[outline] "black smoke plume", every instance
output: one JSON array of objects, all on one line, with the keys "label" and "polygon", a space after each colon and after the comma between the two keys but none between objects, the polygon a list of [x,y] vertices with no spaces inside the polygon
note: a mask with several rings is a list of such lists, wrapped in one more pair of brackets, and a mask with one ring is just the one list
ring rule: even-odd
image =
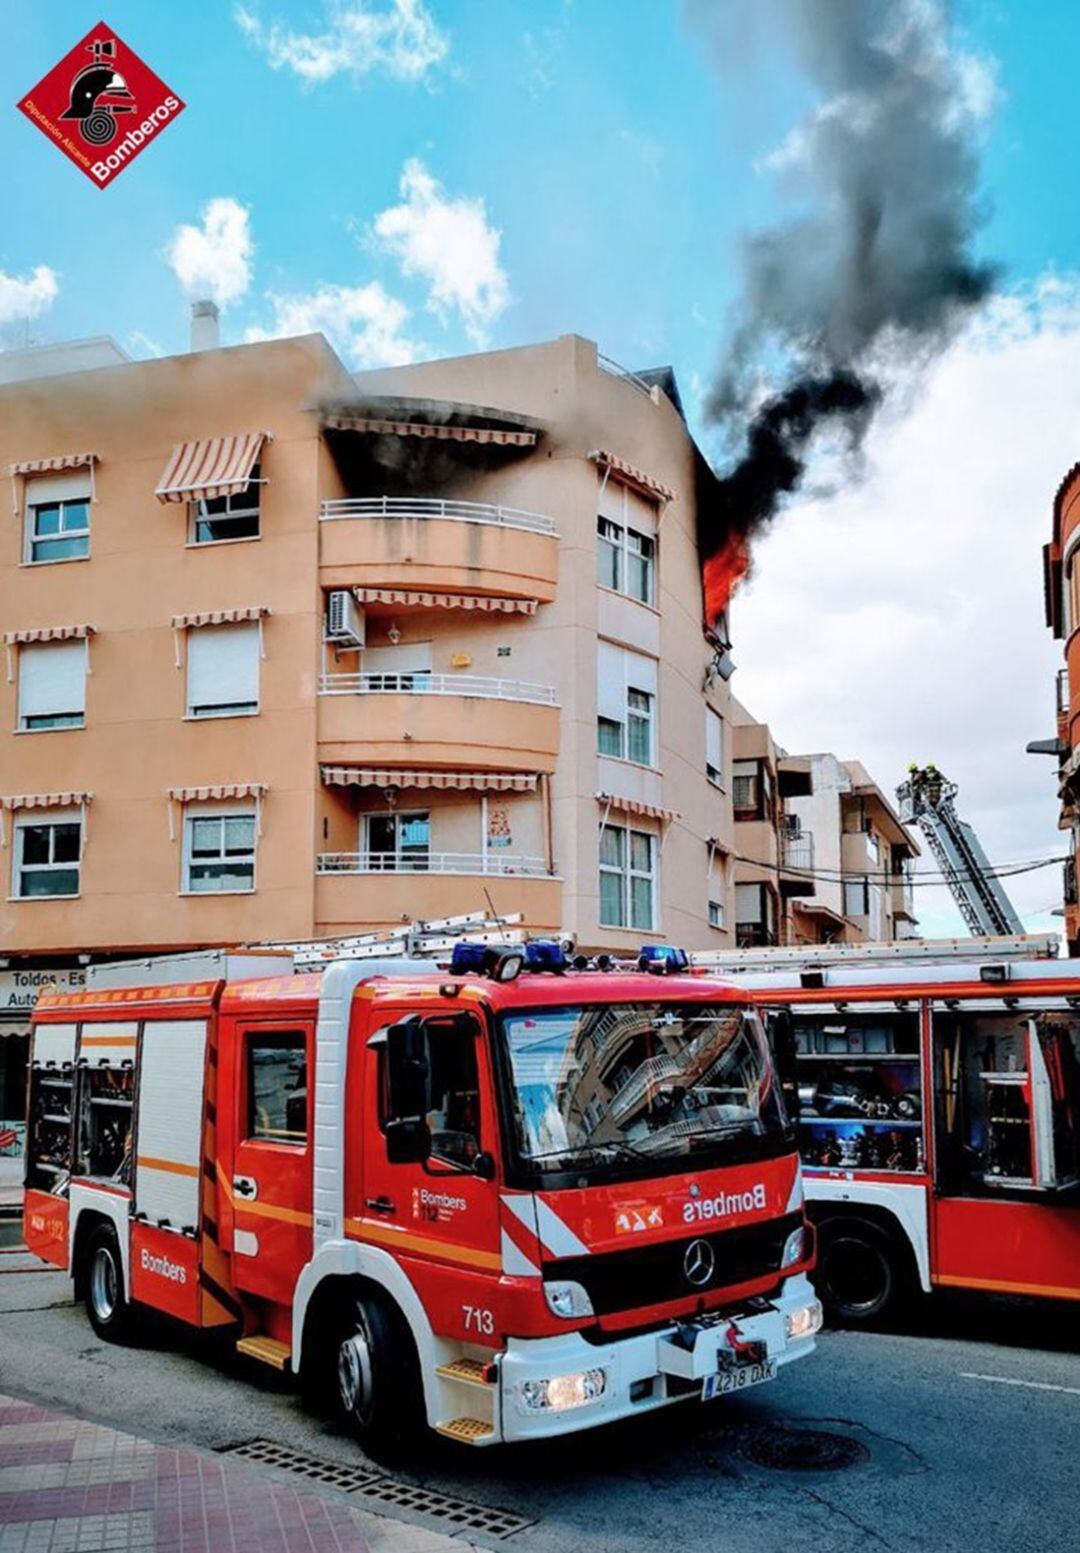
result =
[{"label": "black smoke plume", "polygon": [[[744,550],[801,480],[814,434],[827,421],[857,445],[883,395],[882,381],[929,360],[951,340],[969,313],[991,290],[996,271],[972,257],[973,240],[985,214],[978,200],[978,137],[994,91],[986,67],[954,46],[943,0],[689,0],[691,14],[710,33],[721,70],[744,90],[748,65],[765,51],[786,53],[819,93],[818,104],[767,162],[796,213],[789,221],[744,239],[742,288],[720,370],[708,396],[708,415],[741,456],[722,483],[721,498],[701,537],[706,558],[739,539]],[[779,387],[768,395],[761,384],[779,377]]]}]

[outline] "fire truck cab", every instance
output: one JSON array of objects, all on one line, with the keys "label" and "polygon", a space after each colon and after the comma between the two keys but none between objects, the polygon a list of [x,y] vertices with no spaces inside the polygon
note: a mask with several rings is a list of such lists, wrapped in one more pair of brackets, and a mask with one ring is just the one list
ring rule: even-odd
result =
[{"label": "fire truck cab", "polygon": [[812,1351],[821,1311],[806,1276],[814,1256],[793,1132],[761,1023],[733,986],[706,976],[586,971],[518,976],[523,956],[488,954],[488,975],[341,959],[315,974],[250,974],[164,983],[152,963],[139,973],[147,983],[41,996],[33,1018],[24,1230],[29,1248],[70,1273],[98,1333],[122,1340],[141,1305],[201,1328],[234,1327],[241,1353],[297,1376],[309,1391],[335,1401],[359,1434],[373,1441],[405,1433],[420,1421],[474,1446],[586,1428],[687,1397],[710,1398],[773,1378],[781,1366]]}]

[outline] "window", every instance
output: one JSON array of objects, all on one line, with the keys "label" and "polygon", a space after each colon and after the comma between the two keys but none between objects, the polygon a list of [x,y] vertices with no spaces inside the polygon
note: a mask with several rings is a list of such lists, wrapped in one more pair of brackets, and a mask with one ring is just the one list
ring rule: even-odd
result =
[{"label": "window", "polygon": [[248,1135],[250,1140],[303,1146],[307,1141],[307,1038],[303,1031],[249,1033],[247,1044]]},{"label": "window", "polygon": [[709,782],[718,787],[723,787],[723,720],[715,710],[707,706],[705,712],[706,775]]},{"label": "window", "polygon": [[24,559],[29,565],[85,558],[90,554],[90,481],[87,472],[80,471],[69,475],[53,475],[28,480],[26,486]]},{"label": "window", "polygon": [[190,893],[226,893],[252,891],[255,883],[256,819],[253,810],[186,813],[184,824],[184,857],[183,890]]},{"label": "window", "polygon": [[428,1113],[433,1157],[468,1169],[480,1151],[480,1089],[477,1052],[478,1042],[471,1033],[463,1033],[458,1020],[442,1024],[433,1020],[429,1026],[431,1073],[430,1109]]},{"label": "window", "polygon": [[73,814],[56,816],[47,821],[23,820],[16,823],[13,850],[13,896],[22,899],[77,896],[80,891],[81,819]]},{"label": "window", "polygon": [[1066,633],[1070,634],[1080,626],[1080,567],[1075,550],[1067,563],[1066,622]]},{"label": "window", "polygon": [[367,866],[371,872],[426,872],[430,865],[430,816],[428,812],[413,812],[369,815],[365,819],[367,844],[366,849]]},{"label": "window", "polygon": [[736,947],[755,947],[776,945],[777,939],[776,903],[771,889],[763,883],[735,883],[736,932]]},{"label": "window", "polygon": [[598,644],[598,706],[597,747],[600,754],[629,760],[641,765],[652,766],[656,764],[656,711],[658,672],[656,660],[600,640]]},{"label": "window", "polygon": [[83,727],[85,720],[85,694],[87,655],[85,639],[59,642],[25,644],[19,648],[19,709],[18,726],[21,731],[39,731]]},{"label": "window", "polygon": [[601,825],[599,844],[600,921],[602,925],[650,930],[654,929],[655,865],[655,835],[615,825]]},{"label": "window", "polygon": [[261,634],[258,622],[238,623],[196,627],[188,630],[187,657],[187,715],[194,718],[251,715],[259,711],[259,691]]},{"label": "window", "polygon": [[655,604],[656,539],[647,534],[600,515],[597,522],[597,582],[602,585],[649,605]]},{"label": "window", "polygon": [[217,543],[225,540],[254,539],[260,536],[260,468],[256,463],[249,485],[239,494],[206,499],[200,498],[191,504],[191,542],[195,544]]},{"label": "window", "polygon": [[844,916],[868,916],[870,911],[869,902],[869,884],[867,878],[861,878],[846,879],[843,884],[844,908]]},{"label": "window", "polygon": [[707,899],[707,919],[710,927],[722,929],[726,926],[726,903],[728,887],[728,869],[727,858],[718,849],[714,843],[710,843],[708,850]]},{"label": "window", "polygon": [[724,926],[725,914],[723,902],[711,899],[708,903],[708,921],[710,926],[721,930]]}]

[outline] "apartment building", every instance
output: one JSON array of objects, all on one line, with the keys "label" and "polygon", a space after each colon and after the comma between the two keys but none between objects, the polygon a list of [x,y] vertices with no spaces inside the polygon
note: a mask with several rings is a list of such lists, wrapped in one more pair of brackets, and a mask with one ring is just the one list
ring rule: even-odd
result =
[{"label": "apartment building", "polygon": [[1045,612],[1046,622],[1055,640],[1063,642],[1064,666],[1056,672],[1053,704],[1054,736],[1030,741],[1027,752],[1054,757],[1060,806],[1059,828],[1069,836],[1068,853],[1063,871],[1063,905],[1064,931],[1070,956],[1080,955],[1080,902],[1077,867],[1080,856],[1080,561],[1080,462],[1064,475],[1053,500],[1051,539],[1043,548]]},{"label": "apartment building", "polygon": [[832,754],[790,755],[776,745],[769,726],[754,719],[737,700],[732,700],[735,926],[737,947],[752,948],[788,944],[893,940],[915,934],[911,860],[919,853],[918,845],[884,794],[858,761],[841,762]]},{"label": "apartment building", "polygon": [[0,541],[0,614],[7,656],[0,720],[4,953],[14,967],[70,967],[89,956],[350,933],[484,908],[522,914],[529,929],[573,931],[584,946],[629,950],[651,935],[708,948],[732,944],[730,696],[721,644],[704,637],[696,524],[713,479],[688,433],[669,373],[640,378],[608,369],[590,342],[575,338],[352,377],[320,335],[218,349],[201,319],[201,350],[134,363],[105,340],[8,361],[0,391],[0,468],[9,474],[13,513]]}]

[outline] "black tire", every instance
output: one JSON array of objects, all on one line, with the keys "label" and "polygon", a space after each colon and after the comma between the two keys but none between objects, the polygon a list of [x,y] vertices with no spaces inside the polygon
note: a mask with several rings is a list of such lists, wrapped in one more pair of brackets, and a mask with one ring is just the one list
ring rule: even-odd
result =
[{"label": "black tire", "polygon": [[907,1292],[909,1280],[906,1260],[895,1240],[882,1228],[865,1220],[838,1216],[821,1222],[818,1229],[818,1257],[813,1279],[828,1317],[837,1323],[849,1326],[867,1325],[893,1315]]},{"label": "black tire", "polygon": [[333,1358],[333,1378],[338,1414],[368,1453],[376,1454],[381,1450],[395,1451],[419,1437],[426,1421],[418,1361],[412,1337],[401,1314],[387,1302],[372,1293],[350,1298],[338,1327],[338,1338]]},{"label": "black tire", "polygon": [[124,1290],[123,1264],[116,1234],[111,1225],[103,1225],[93,1231],[87,1243],[81,1275],[85,1306],[88,1318],[96,1334],[108,1342],[125,1343],[131,1339],[134,1323],[133,1312]]}]

